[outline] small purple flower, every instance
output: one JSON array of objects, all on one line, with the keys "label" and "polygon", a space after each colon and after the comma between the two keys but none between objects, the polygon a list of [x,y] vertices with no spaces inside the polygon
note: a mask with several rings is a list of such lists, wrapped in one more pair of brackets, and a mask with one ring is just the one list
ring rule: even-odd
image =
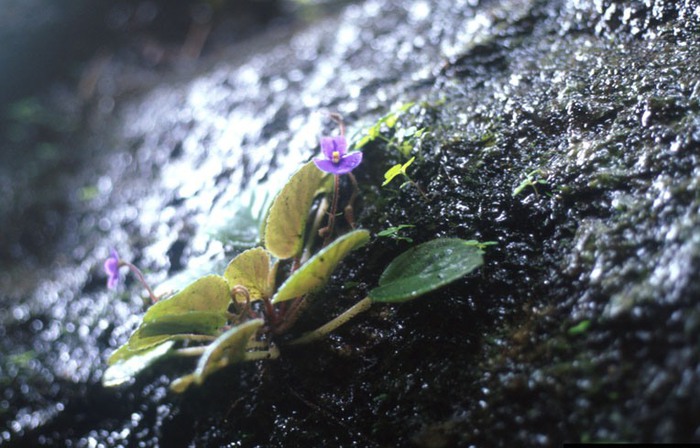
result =
[{"label": "small purple flower", "polygon": [[104,265],[104,270],[108,277],[107,283],[108,289],[115,289],[118,284],[120,280],[119,267],[120,269],[120,261],[117,251],[111,248],[110,257],[105,260]]},{"label": "small purple flower", "polygon": [[347,143],[344,136],[338,136],[334,137],[322,137],[320,141],[322,151],[324,158],[317,158],[313,160],[315,164],[320,170],[337,175],[348,173],[358,166],[362,160],[363,153],[359,152],[354,152],[346,155],[347,147]]}]

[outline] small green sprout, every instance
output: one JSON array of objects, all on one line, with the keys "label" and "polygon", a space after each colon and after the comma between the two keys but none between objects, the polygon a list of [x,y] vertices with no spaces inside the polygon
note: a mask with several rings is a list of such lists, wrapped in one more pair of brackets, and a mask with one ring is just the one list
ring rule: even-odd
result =
[{"label": "small green sprout", "polygon": [[416,104],[409,102],[383,116],[364,132],[360,133],[361,137],[354,145],[356,149],[364,146],[368,143],[377,140],[385,143],[388,150],[396,150],[405,158],[410,158],[406,163],[393,165],[384,175],[385,179],[382,186],[386,186],[396,177],[400,175],[406,180],[403,185],[411,183],[428,202],[427,196],[421,188],[407,173],[407,168],[415,161],[415,156],[410,157],[425,136],[429,133],[427,127],[419,128],[414,125],[402,126],[398,120]]},{"label": "small green sprout", "polygon": [[588,320],[583,320],[577,324],[572,327],[568,329],[567,333],[572,336],[574,336],[582,334],[586,332],[590,326],[592,321]]},{"label": "small green sprout", "polygon": [[398,130],[395,135],[389,142],[391,146],[395,146],[398,151],[405,157],[408,157],[416,145],[416,141],[427,133],[427,128],[417,128],[414,126],[407,128]]},{"label": "small green sprout", "polygon": [[94,199],[99,196],[99,190],[97,186],[91,186],[87,186],[83,187],[78,190],[78,194],[79,200],[85,202],[90,201]]},{"label": "small green sprout", "polygon": [[425,200],[430,201],[425,193],[420,187],[407,173],[407,168],[412,164],[415,159],[415,155],[404,164],[397,164],[393,166],[388,170],[384,173],[385,180],[382,185],[383,187],[390,183],[393,179],[400,175],[404,177],[406,181],[402,185],[410,184],[414,186]]},{"label": "small green sprout", "polygon": [[377,237],[386,237],[401,241],[405,241],[409,243],[413,243],[413,239],[408,237],[397,235],[402,230],[408,228],[414,228],[416,225],[406,224],[401,224],[399,225],[390,227],[377,233]]},{"label": "small green sprout", "polygon": [[354,148],[358,149],[375,140],[381,140],[387,144],[387,148],[396,150],[405,157],[408,157],[423,137],[428,134],[428,128],[419,128],[415,126],[402,127],[397,125],[401,117],[408,112],[416,103],[410,102],[404,104],[380,118],[370,127],[367,130],[359,132],[361,137],[354,144]]},{"label": "small green sprout", "polygon": [[537,188],[537,184],[546,185],[548,182],[541,177],[546,174],[540,169],[536,169],[525,174],[525,179],[513,190],[512,195],[514,197],[520,194],[524,190],[528,187],[532,187],[534,191],[536,196],[540,196]]},{"label": "small green sprout", "polygon": [[499,244],[495,241],[490,241],[482,242],[475,240],[468,240],[464,242],[464,244],[473,246],[478,248],[479,250],[483,252],[487,247],[496,245]]},{"label": "small green sprout", "polygon": [[368,143],[378,138],[381,138],[389,143],[389,140],[381,136],[382,129],[391,129],[395,127],[401,115],[410,109],[415,103],[413,102],[409,102],[402,105],[394,111],[390,112],[382,117],[366,131],[365,135],[354,145],[356,150],[364,146]]},{"label": "small green sprout", "polygon": [[408,182],[412,182],[406,171],[407,168],[412,164],[415,159],[415,156],[410,159],[404,164],[397,164],[392,167],[384,173],[385,180],[381,186],[385,186],[391,182],[394,178],[400,175],[404,176]]}]

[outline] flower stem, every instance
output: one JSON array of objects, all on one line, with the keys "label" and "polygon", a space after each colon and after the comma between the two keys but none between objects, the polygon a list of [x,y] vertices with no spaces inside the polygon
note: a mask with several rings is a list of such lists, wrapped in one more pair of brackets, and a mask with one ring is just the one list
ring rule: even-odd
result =
[{"label": "flower stem", "polygon": [[263,296],[263,301],[266,319],[273,326],[277,325],[279,318],[279,316],[275,308],[272,304],[269,298]]},{"label": "flower stem", "polygon": [[344,215],[346,220],[353,230],[355,227],[354,214],[354,210],[353,206],[356,199],[359,193],[359,187],[357,181],[355,177],[352,173],[347,173],[350,180],[353,188],[350,199],[344,209]]},{"label": "flower stem", "polygon": [[329,205],[328,199],[324,197],[318,208],[306,240],[306,243],[302,251],[302,254],[300,260],[300,265],[306,262],[310,256],[312,247],[315,241],[314,235],[321,235],[325,237],[325,234],[321,233],[324,230],[320,227],[326,215]]},{"label": "flower stem", "polygon": [[158,300],[158,298],[147,283],[142,273],[136,266],[131,263],[126,261],[120,260],[120,265],[126,266],[132,271],[139,281],[147,291],[153,303],[156,303]]},{"label": "flower stem", "polygon": [[336,174],[334,177],[334,190],[331,208],[329,214],[328,224],[326,228],[326,233],[323,246],[327,246],[330,242],[332,238],[337,210],[339,191],[339,180],[340,176]]},{"label": "flower stem", "polygon": [[367,310],[371,307],[372,302],[370,298],[366,297],[344,312],[324,325],[298,338],[291,341],[288,345],[297,345],[311,343],[324,337],[329,333],[333,331],[357,315]]},{"label": "flower stem", "polygon": [[329,112],[329,118],[338,124],[341,137],[345,135],[345,128],[344,121],[342,117],[339,113],[333,112]]}]

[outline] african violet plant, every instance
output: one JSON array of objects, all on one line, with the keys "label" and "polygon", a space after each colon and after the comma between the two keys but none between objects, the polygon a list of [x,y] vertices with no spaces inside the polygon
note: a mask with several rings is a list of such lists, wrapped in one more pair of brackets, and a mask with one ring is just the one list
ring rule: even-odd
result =
[{"label": "african violet plant", "polygon": [[[452,238],[437,239],[411,248],[389,264],[379,279],[377,287],[369,291],[368,296],[322,327],[286,342],[279,337],[290,329],[313,297],[318,297],[337,266],[349,253],[367,243],[371,234],[365,229],[355,229],[334,238],[340,175],[349,174],[362,161],[362,152],[348,153],[342,122],[337,116],[332,116],[340,125],[340,135],[321,139],[322,157],[305,164],[293,175],[272,202],[261,230],[263,246],[243,251],[230,262],[222,275],[205,275],[170,297],[156,302],[145,313],[140,324],[127,341],[112,354],[103,377],[103,384],[110,387],[122,384],[160,359],[170,356],[198,357],[194,372],[175,380],[171,385],[172,391],[181,392],[193,385],[200,385],[213,373],[229,365],[245,361],[276,358],[280,355],[279,346],[304,344],[321,338],[377,302],[390,303],[411,300],[464,276],[482,264],[482,243]],[[126,265],[143,281],[143,277],[133,265],[121,260],[113,250],[105,265],[109,286],[114,287],[119,280],[119,268]],[[353,228],[350,203],[345,209],[346,219]],[[353,188],[351,203],[357,192],[357,182],[351,177]],[[321,227],[327,214],[327,226]]]}]

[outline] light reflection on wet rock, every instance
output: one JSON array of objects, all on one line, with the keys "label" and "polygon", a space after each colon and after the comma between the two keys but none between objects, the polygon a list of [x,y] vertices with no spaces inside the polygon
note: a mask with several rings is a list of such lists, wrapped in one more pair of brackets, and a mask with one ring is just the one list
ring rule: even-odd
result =
[{"label": "light reflection on wet rock", "polygon": [[[4,442],[48,444],[66,440],[70,446],[154,446],[186,440],[198,445],[288,446],[389,445],[441,446],[514,444],[541,447],[571,440],[699,440],[696,421],[700,355],[692,342],[700,332],[697,273],[700,256],[697,147],[700,142],[697,11],[678,2],[586,1],[365,1],[292,32],[278,29],[235,48],[198,75],[164,79],[151,88],[115,98],[107,119],[78,140],[87,160],[78,172],[58,173],[37,208],[28,208],[8,234],[15,239],[7,254],[46,253],[0,271],[0,391],[0,436]],[[324,133],[323,110],[340,111],[355,132],[406,100],[424,103],[415,124],[430,127],[434,136],[413,168],[433,199],[428,205],[402,191],[383,209],[370,201],[388,193],[378,188],[383,170],[398,160],[378,145],[365,149],[370,168],[362,174],[367,201],[360,223],[376,232],[387,225],[412,223],[431,236],[461,236],[496,241],[479,282],[448,289],[444,301],[375,312],[356,328],[335,336],[313,353],[291,353],[275,364],[237,369],[214,390],[180,400],[166,394],[168,380],[154,374],[118,391],[104,391],[98,384],[110,350],[127,340],[146,301],[134,282],[113,294],[105,289],[101,264],[112,246],[144,268],[150,281],[168,288],[225,263],[230,253],[255,243],[254,218],[297,165],[317,153],[317,138]],[[30,180],[0,176],[0,192],[19,201],[32,189]],[[543,192],[511,193],[524,176],[537,167],[545,170]],[[346,271],[370,276],[382,261],[369,257]],[[569,331],[587,320],[582,333]],[[377,243],[387,254],[397,248]]]}]

